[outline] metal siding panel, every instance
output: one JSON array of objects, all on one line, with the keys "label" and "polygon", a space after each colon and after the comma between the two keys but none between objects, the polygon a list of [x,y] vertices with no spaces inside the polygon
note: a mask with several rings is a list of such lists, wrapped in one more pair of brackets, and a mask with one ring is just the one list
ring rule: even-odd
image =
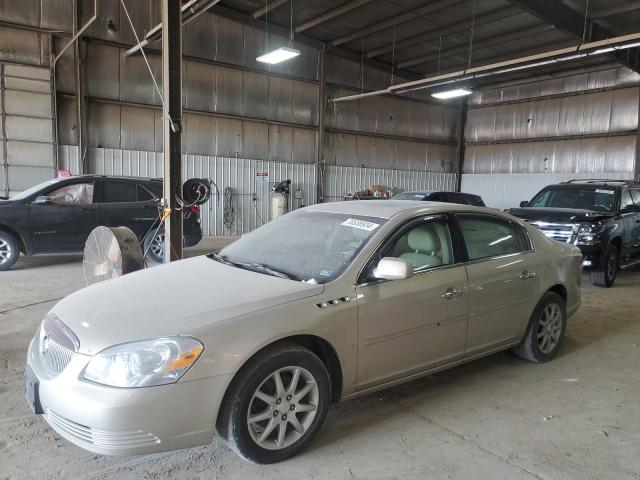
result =
[{"label": "metal siding panel", "polygon": [[7,170],[7,174],[9,191],[13,192],[17,192],[25,190],[44,181],[54,178],[54,171],[52,167],[17,166],[12,166],[10,165]]},{"label": "metal siding panel", "polygon": [[296,123],[315,126],[318,122],[318,98],[319,90],[317,85],[293,80],[293,110],[292,121]]},{"label": "metal siding panel", "polygon": [[216,111],[222,113],[230,114],[239,116],[243,114],[243,94],[241,86],[243,85],[243,71],[228,68],[220,67],[216,69]]},{"label": "metal siding panel", "polygon": [[216,124],[216,154],[219,156],[238,156],[242,150],[242,121],[233,119],[223,118],[218,118]]},{"label": "metal siding panel", "polygon": [[268,102],[269,83],[268,76],[263,74],[252,72],[243,72],[243,99],[244,115],[255,118],[268,118],[269,107]]},{"label": "metal siding panel", "polygon": [[614,91],[612,101],[612,111],[610,121],[609,132],[622,132],[634,130],[638,128],[638,122],[639,88],[632,88]]},{"label": "metal siding panel", "polygon": [[269,152],[269,129],[266,123],[243,121],[243,156],[254,159],[267,159]]},{"label": "metal siding panel", "polygon": [[190,61],[183,62],[184,78],[184,83],[183,90],[185,93],[185,99],[184,108],[189,109],[210,112],[216,112],[216,69],[214,66],[198,62]]},{"label": "metal siding panel", "polygon": [[277,77],[270,76],[269,79],[269,118],[273,120],[288,122],[293,122],[293,81],[287,78]]},{"label": "metal siding panel", "polygon": [[48,56],[49,54],[48,49],[43,47],[45,35],[25,30],[14,29],[0,26],[0,61],[4,61],[28,65],[48,65],[49,60]]},{"label": "metal siding panel", "polygon": [[191,114],[187,113],[184,116],[183,143],[184,153],[188,154],[207,155],[213,155],[216,151],[216,118],[208,115]]},{"label": "metal siding panel", "polygon": [[147,108],[142,108],[123,106],[121,112],[121,146],[125,149],[154,150],[155,146],[154,110]]},{"label": "metal siding panel", "polygon": [[[139,55],[125,56],[120,54],[120,100],[153,105],[160,105],[160,99],[143,58]],[[161,57],[154,55],[152,56],[147,56],[151,69],[157,79],[161,79]]]},{"label": "metal siding panel", "polygon": [[10,140],[6,142],[7,154],[7,164],[12,165],[37,166],[48,167],[52,168],[54,164],[53,145],[50,143],[38,143]]},{"label": "metal siding panel", "polygon": [[216,41],[212,43],[212,37],[217,40],[218,35],[217,28],[217,17],[211,14],[203,14],[189,24],[183,31],[185,40],[183,50],[184,55],[206,59],[215,59],[216,53]]},{"label": "metal siding panel", "polygon": [[115,47],[94,43],[87,43],[86,67],[85,69],[87,78],[86,85],[87,91],[89,96],[107,99],[120,99],[120,56],[123,51]]},{"label": "metal siding panel", "polygon": [[269,125],[269,160],[280,161],[292,161],[293,149],[293,130],[291,127],[279,125]]},{"label": "metal siding panel", "polygon": [[244,37],[245,33],[243,24],[215,14],[216,29],[215,44],[216,60],[224,63],[244,65],[244,54],[245,44]]},{"label": "metal siding panel", "polygon": [[314,130],[298,128],[293,128],[292,132],[293,138],[293,149],[291,161],[296,163],[300,163],[304,164],[309,163],[315,163],[316,159],[316,131]]}]

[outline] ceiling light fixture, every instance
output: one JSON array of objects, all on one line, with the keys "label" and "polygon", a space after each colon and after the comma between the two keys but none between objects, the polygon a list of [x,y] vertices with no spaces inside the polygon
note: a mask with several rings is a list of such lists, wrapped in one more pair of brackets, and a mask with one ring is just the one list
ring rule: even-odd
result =
[{"label": "ceiling light fixture", "polygon": [[281,47],[277,49],[264,54],[256,58],[258,62],[270,64],[277,64],[283,62],[300,55],[300,51],[296,49],[287,47]]},{"label": "ceiling light fixture", "polygon": [[446,90],[448,91],[433,92],[432,96],[439,99],[447,99],[460,97],[469,95],[472,93],[469,89],[461,88],[460,89]]}]

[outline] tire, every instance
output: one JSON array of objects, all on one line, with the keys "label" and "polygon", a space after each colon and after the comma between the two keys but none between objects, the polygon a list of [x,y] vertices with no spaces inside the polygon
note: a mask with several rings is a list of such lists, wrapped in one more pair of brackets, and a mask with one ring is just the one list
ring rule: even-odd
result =
[{"label": "tire", "polygon": [[596,286],[608,288],[613,285],[619,268],[619,253],[615,245],[609,245],[602,259],[602,263],[595,269],[591,273],[591,277],[592,283]]},{"label": "tire", "polygon": [[563,340],[566,328],[566,310],[565,303],[562,297],[556,293],[547,291],[541,298],[533,313],[522,342],[514,350],[515,354],[523,359],[537,363],[543,363],[552,359],[560,348]]},{"label": "tire", "polygon": [[[287,342],[261,352],[242,368],[228,389],[218,416],[217,429],[219,434],[240,457],[252,463],[269,464],[283,461],[299,453],[319,431],[325,420],[331,397],[331,384],[329,374],[323,362],[312,352],[295,344]],[[279,390],[276,381],[277,374],[281,380]],[[293,381],[297,375],[298,380],[291,391]],[[255,420],[251,422],[249,418],[250,413]]]},{"label": "tire", "polygon": [[165,236],[164,231],[160,231],[152,235],[147,236],[144,242],[144,252],[146,252],[145,258],[153,262],[158,263],[164,263],[164,242]]},{"label": "tire", "polygon": [[19,243],[13,235],[7,232],[0,230],[0,271],[5,271],[10,269],[17,261],[20,255]]}]

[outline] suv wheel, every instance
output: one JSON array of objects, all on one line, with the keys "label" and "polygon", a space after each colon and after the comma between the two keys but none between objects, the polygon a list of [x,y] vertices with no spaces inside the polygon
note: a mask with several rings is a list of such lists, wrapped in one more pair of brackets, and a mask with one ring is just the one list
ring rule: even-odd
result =
[{"label": "suv wheel", "polygon": [[3,231],[0,231],[0,271],[8,270],[15,264],[19,257],[20,253],[18,243],[15,237],[7,232]]},{"label": "suv wheel", "polygon": [[165,235],[163,231],[161,231],[152,236],[147,236],[144,243],[144,250],[146,253],[146,258],[156,263],[163,263],[164,259],[164,249]]},{"label": "suv wheel", "polygon": [[613,245],[609,245],[603,257],[599,266],[591,272],[592,283],[597,286],[609,288],[613,285],[619,268],[619,256],[618,249]]}]

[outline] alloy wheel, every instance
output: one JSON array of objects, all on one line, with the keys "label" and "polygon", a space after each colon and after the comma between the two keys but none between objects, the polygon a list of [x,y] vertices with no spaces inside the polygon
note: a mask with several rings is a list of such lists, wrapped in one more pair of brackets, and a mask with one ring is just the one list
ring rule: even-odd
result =
[{"label": "alloy wheel", "polygon": [[153,255],[160,259],[164,258],[164,250],[165,234],[161,233],[154,237],[150,245],[150,249]]},{"label": "alloy wheel", "polygon": [[613,279],[615,277],[617,270],[617,258],[616,254],[612,252],[609,256],[607,263],[607,274],[609,279]]},{"label": "alloy wheel", "polygon": [[555,303],[551,303],[546,306],[542,313],[538,323],[537,335],[538,347],[542,353],[547,354],[553,351],[558,344],[562,333],[563,321],[562,311],[559,305]]},{"label": "alloy wheel", "polygon": [[2,239],[0,239],[0,264],[2,264],[6,263],[10,259],[12,255],[12,251],[11,246],[8,242]]},{"label": "alloy wheel", "polygon": [[256,444],[263,448],[270,450],[279,450],[289,447],[301,438],[310,428],[317,414],[320,395],[319,388],[312,374],[303,367],[295,366],[288,366],[277,370],[268,376],[258,387],[252,396],[247,414],[247,424],[251,437]]}]

